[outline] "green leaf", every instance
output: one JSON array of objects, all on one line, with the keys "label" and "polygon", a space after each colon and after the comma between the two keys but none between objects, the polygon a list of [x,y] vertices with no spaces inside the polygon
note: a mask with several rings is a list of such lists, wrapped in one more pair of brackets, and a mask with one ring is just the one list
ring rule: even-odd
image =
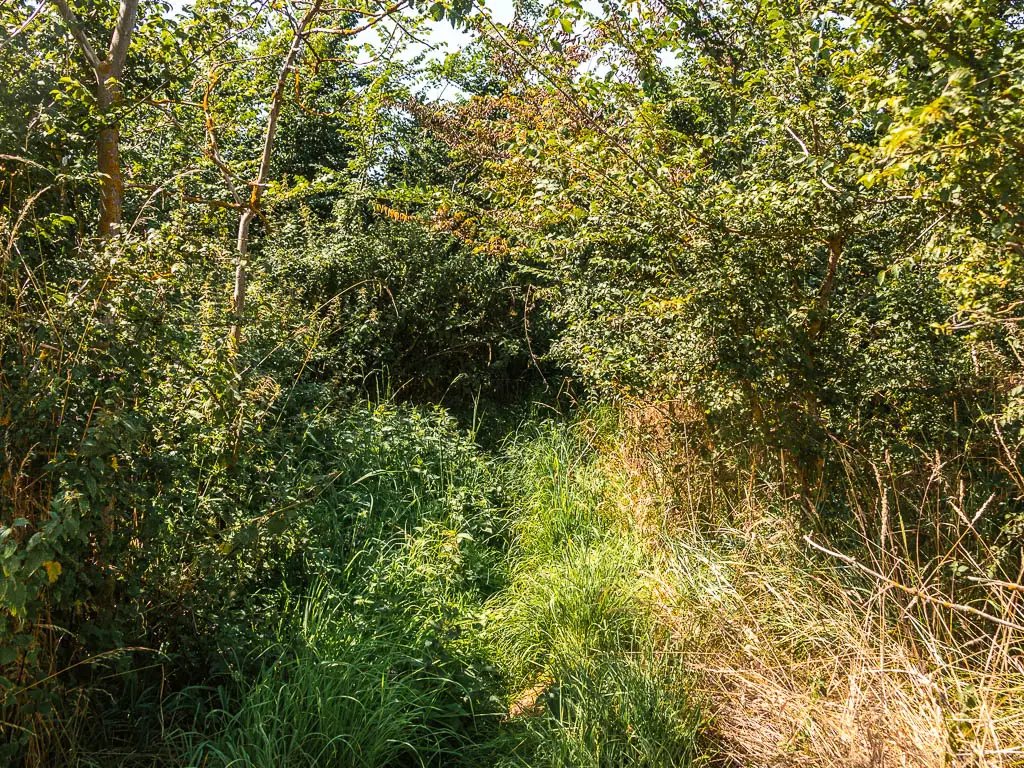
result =
[{"label": "green leaf", "polygon": [[277,536],[283,533],[288,529],[289,523],[288,519],[282,515],[278,515],[271,518],[266,525],[266,531],[273,536]]}]

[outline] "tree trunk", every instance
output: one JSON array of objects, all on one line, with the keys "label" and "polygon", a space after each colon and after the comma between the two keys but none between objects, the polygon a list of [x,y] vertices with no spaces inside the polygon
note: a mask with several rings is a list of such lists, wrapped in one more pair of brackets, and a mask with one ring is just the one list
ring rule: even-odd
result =
[{"label": "tree trunk", "polygon": [[119,127],[117,119],[111,112],[120,104],[121,98],[120,86],[109,82],[110,74],[110,65],[105,62],[97,71],[97,97],[105,123],[99,132],[97,144],[97,158],[100,177],[100,202],[99,233],[101,237],[108,238],[116,234],[120,228],[122,217],[124,186],[121,168],[119,148]]},{"label": "tree trunk", "polygon": [[240,217],[238,229],[235,275],[232,307],[233,321],[229,337],[237,351],[242,339],[242,327],[247,284],[247,262],[250,226],[257,213],[262,195],[268,179],[279,115],[288,77],[293,68],[305,41],[305,32],[319,12],[323,0],[314,0],[300,21],[282,65],[271,99],[259,169],[255,180],[252,184],[251,194],[247,206]]},{"label": "tree trunk", "polygon": [[103,122],[97,141],[97,164],[100,175],[100,201],[99,234],[106,239],[118,233],[121,224],[124,186],[120,163],[118,118],[116,111],[122,100],[121,78],[123,74],[128,51],[137,18],[139,0],[120,0],[116,22],[111,37],[110,44],[105,56],[98,54],[85,33],[84,28],[66,0],[53,0],[97,81],[97,101]]},{"label": "tree trunk", "polygon": [[255,215],[255,210],[252,206],[243,212],[239,222],[237,241],[237,259],[235,268],[234,287],[232,303],[232,307],[234,318],[231,330],[231,336],[232,342],[237,350],[241,342],[241,333],[242,321],[244,313],[247,282],[247,265],[246,261],[248,253],[249,231],[250,225]]},{"label": "tree trunk", "polygon": [[837,234],[828,240],[829,256],[825,275],[814,306],[815,315],[811,323],[809,336],[812,341],[816,340],[825,327],[829,303],[833,291],[837,270],[843,249],[843,237]]}]

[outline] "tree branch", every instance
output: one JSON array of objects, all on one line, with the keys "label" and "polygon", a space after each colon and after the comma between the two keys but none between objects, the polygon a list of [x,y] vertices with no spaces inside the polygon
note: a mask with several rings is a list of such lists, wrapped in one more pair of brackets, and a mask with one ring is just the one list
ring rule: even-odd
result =
[{"label": "tree branch", "polygon": [[0,45],[0,49],[7,46],[10,43],[20,34],[26,30],[31,24],[46,8],[47,0],[42,0],[36,8],[32,11],[27,19],[18,27],[12,31],[8,29],[7,39]]},{"label": "tree branch", "polygon": [[108,51],[108,59],[110,63],[110,76],[120,80],[125,63],[130,42],[136,21],[138,8],[138,0],[121,0],[119,7],[117,19]]},{"label": "tree branch", "polygon": [[81,28],[81,24],[65,0],[54,0],[72,35],[78,44],[89,65],[93,70],[98,71],[103,64],[95,52]]},{"label": "tree branch", "polygon": [[307,30],[319,13],[322,0],[314,0],[299,23],[281,68],[275,88],[272,94],[260,164],[256,179],[251,183],[252,191],[239,222],[236,244],[237,255],[232,303],[234,318],[230,332],[233,348],[238,351],[241,341],[241,326],[244,316],[247,281],[247,261],[251,223],[258,213],[260,201],[268,179],[279,115],[287,81],[305,41]]}]

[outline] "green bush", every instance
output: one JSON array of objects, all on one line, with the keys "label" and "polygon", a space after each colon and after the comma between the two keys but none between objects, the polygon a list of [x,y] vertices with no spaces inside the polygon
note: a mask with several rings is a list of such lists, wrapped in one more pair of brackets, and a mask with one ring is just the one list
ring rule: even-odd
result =
[{"label": "green bush", "polygon": [[[502,394],[517,390],[533,373],[523,327],[525,286],[516,280],[512,269],[498,258],[477,251],[448,234],[431,231],[428,224],[409,217],[396,221],[386,215],[393,210],[357,197],[336,203],[333,220],[321,221],[307,209],[281,223],[281,231],[266,255],[271,265],[267,289],[292,291],[319,325],[320,346],[310,365],[320,376],[337,379],[375,392],[392,387],[397,395],[438,401],[447,395]],[[541,350],[545,342],[542,334],[534,341]]]}]

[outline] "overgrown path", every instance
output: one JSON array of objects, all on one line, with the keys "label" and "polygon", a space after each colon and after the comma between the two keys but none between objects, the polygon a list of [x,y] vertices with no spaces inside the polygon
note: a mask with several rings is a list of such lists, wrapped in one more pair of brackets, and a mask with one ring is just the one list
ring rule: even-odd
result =
[{"label": "overgrown path", "polygon": [[[194,566],[214,588],[224,583],[221,603],[192,609],[218,655],[201,660],[213,673],[208,680],[160,695],[160,666],[128,670],[93,683],[96,696],[116,684],[136,692],[119,698],[131,711],[109,710],[105,727],[86,731],[86,712],[49,736],[74,746],[70,762],[77,765],[286,766],[565,768],[671,768],[712,762],[748,766],[939,766],[995,743],[1013,749],[1024,729],[1024,711],[1006,704],[1010,677],[967,677],[922,657],[923,637],[909,637],[879,594],[802,550],[793,509],[752,482],[730,496],[701,466],[688,467],[659,424],[627,422],[617,411],[599,410],[575,421],[529,420],[488,454],[444,412],[380,404],[310,420],[288,487],[312,489],[287,517],[253,536],[243,557],[226,550]],[[950,697],[968,680],[980,706],[953,708]]]},{"label": "overgrown path", "polygon": [[[883,590],[811,555],[795,525],[800,516],[773,489],[744,482],[742,492],[729,499],[705,466],[686,467],[657,410],[627,424],[609,411],[572,425],[544,425],[512,448],[504,467],[514,491],[509,583],[489,604],[494,620],[490,633],[512,695],[511,720],[502,727],[528,731],[536,740],[538,765],[675,766],[710,760],[748,766],[938,766],[970,759],[994,766],[1019,749],[1024,713],[1003,703],[1014,678],[1001,673],[971,677],[957,661],[935,662],[950,651],[928,632],[908,633],[905,613],[894,612]],[[973,683],[982,706],[951,706],[951,698]]]},{"label": "overgrown path", "polygon": [[827,564],[812,562],[800,547],[794,512],[776,497],[756,493],[752,482],[730,500],[705,469],[687,472],[656,422],[628,426],[615,411],[596,411],[587,420],[527,422],[489,458],[439,415],[377,408],[361,442],[373,450],[355,458],[346,502],[354,512],[327,539],[346,539],[344,569],[323,568],[313,597],[285,597],[275,652],[260,651],[259,672],[181,739],[191,765],[442,765],[583,768],[672,768],[710,761],[749,766],[939,766],[977,746],[978,735],[958,741],[957,726],[1006,740],[1024,731],[1024,715],[1013,709],[1003,721],[984,709],[950,713],[948,681],[889,617],[868,586],[855,587]]}]

